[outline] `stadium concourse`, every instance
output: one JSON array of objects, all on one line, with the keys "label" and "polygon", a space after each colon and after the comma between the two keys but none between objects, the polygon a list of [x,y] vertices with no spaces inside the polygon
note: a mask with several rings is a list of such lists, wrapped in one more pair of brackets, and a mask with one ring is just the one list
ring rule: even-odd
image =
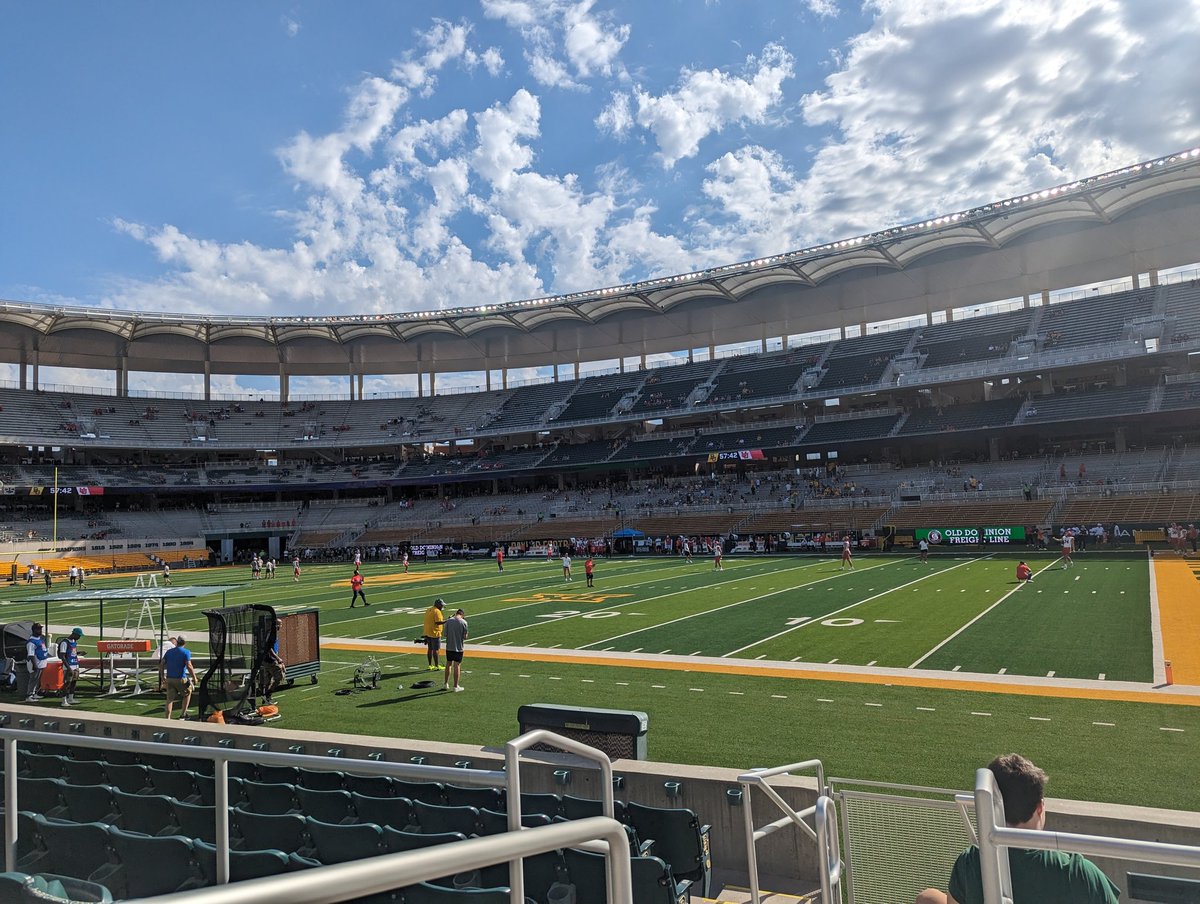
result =
[{"label": "stadium concourse", "polygon": [[[321,679],[279,692],[279,720],[258,726],[165,722],[152,688],[88,683],[72,708],[55,699],[2,705],[9,866],[140,896],[398,851],[498,834],[510,824],[594,815],[611,782],[596,761],[545,753],[501,774],[497,746],[515,737],[520,704],[553,703],[565,729],[598,706],[647,716],[649,760],[617,759],[619,815],[633,843],[637,904],[775,891],[808,894],[829,879],[830,832],[840,839],[854,902],[911,900],[971,841],[969,806],[944,789],[972,790],[974,770],[1000,752],[1020,748],[1053,773],[1052,829],[1183,845],[1170,867],[1121,860],[1118,844],[1097,862],[1130,899],[1174,901],[1200,842],[1194,737],[1200,732],[1200,584],[1195,569],[1200,503],[1200,149],[826,246],[626,286],[418,314],[256,318],[154,314],[0,301],[0,363],[16,365],[18,378],[0,389],[0,536],[13,580],[3,605],[5,654],[17,664],[34,621],[93,640],[144,632],[143,611],[101,614],[92,594],[143,580],[134,601],[159,599],[155,634],[183,633],[203,666],[209,620],[189,594],[224,586],[227,604],[318,613]],[[443,694],[427,671],[423,616],[436,596],[467,611],[464,693]],[[544,902],[554,882],[574,885],[578,904],[599,900],[604,868],[572,848],[577,839],[526,862],[525,883]],[[203,394],[131,394],[130,374],[203,376]],[[213,374],[278,376],[278,391],[231,399],[210,392]],[[53,385],[47,367],[109,371],[110,388]],[[329,374],[347,378],[345,397],[304,397],[292,385]],[[465,901],[451,880],[401,895],[410,903]],[[366,399],[365,379],[406,378],[413,391]],[[594,561],[594,581],[564,581],[562,556]],[[503,867],[461,880],[508,889],[516,879]],[[357,557],[369,607],[349,607]],[[550,376],[518,384],[515,372],[546,367]],[[821,829],[794,831],[797,812]]]}]

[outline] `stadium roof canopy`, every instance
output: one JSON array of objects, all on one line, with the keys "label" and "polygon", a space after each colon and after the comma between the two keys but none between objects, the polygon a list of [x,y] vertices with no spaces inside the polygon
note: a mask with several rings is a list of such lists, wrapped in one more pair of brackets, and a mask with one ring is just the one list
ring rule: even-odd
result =
[{"label": "stadium roof canopy", "polygon": [[842,328],[974,305],[1188,264],[1200,260],[1200,149],[1194,149],[1067,184],[920,222],[801,250],[692,273],[566,295],[428,312],[310,317],[249,317],[166,314],[0,301],[0,362],[172,373],[327,375],[467,372],[607,360]]}]

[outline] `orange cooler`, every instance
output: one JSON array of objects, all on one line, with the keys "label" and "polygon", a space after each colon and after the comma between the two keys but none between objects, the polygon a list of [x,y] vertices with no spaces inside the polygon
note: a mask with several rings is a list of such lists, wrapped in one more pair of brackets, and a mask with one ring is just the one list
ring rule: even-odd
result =
[{"label": "orange cooler", "polygon": [[47,663],[46,667],[42,670],[43,674],[40,677],[40,688],[42,692],[53,691],[60,691],[63,686],[63,665],[61,659],[50,659]]}]

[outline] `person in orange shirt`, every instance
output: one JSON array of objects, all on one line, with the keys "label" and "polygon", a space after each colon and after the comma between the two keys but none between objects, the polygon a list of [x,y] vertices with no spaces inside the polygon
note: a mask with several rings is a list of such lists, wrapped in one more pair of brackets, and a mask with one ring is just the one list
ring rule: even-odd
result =
[{"label": "person in orange shirt", "polygon": [[594,587],[594,563],[593,558],[589,555],[585,562],[585,568],[586,586],[590,587]]},{"label": "person in orange shirt", "polygon": [[1016,570],[1016,577],[1019,582],[1032,582],[1033,578],[1031,569],[1024,561],[1020,561]]},{"label": "person in orange shirt", "polygon": [[357,600],[361,597],[364,607],[369,607],[369,603],[365,595],[365,590],[363,589],[364,579],[360,572],[356,571],[350,581],[352,589],[352,596],[350,608],[354,608]]}]

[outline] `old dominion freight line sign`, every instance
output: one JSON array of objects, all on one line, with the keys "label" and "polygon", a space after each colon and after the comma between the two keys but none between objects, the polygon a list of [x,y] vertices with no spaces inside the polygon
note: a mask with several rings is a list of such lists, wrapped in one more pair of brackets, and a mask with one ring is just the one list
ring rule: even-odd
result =
[{"label": "old dominion freight line sign", "polygon": [[914,533],[914,541],[918,542],[925,538],[931,545],[944,544],[998,544],[1023,543],[1026,538],[1026,529],[1022,526],[994,526],[990,527],[946,527],[918,529]]}]

